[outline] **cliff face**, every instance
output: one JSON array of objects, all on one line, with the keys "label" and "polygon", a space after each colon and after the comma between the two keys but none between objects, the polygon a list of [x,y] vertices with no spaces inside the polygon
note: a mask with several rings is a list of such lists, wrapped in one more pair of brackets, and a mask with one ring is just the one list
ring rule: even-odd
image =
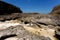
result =
[{"label": "cliff face", "polygon": [[55,11],[60,10],[60,5],[58,5],[54,7],[52,11],[52,12]]},{"label": "cliff face", "polygon": [[49,14],[55,17],[59,20],[60,20],[60,5],[56,5],[58,6],[55,6]]},{"label": "cliff face", "polygon": [[51,14],[57,17],[58,16],[60,16],[60,5],[56,5],[58,6],[55,6],[52,10],[50,14]]},{"label": "cliff face", "polygon": [[17,13],[22,13],[22,10],[20,8],[8,3],[1,1],[0,2],[0,16],[2,14],[6,14]]}]

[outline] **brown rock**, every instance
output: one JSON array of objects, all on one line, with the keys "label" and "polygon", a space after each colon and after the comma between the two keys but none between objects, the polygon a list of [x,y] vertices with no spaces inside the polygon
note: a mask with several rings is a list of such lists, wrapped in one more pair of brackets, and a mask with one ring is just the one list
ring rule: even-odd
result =
[{"label": "brown rock", "polygon": [[50,14],[54,16],[58,19],[60,19],[60,5],[56,6],[55,6]]},{"label": "brown rock", "polygon": [[55,11],[60,10],[60,5],[58,5],[54,7],[52,11],[52,12]]},{"label": "brown rock", "polygon": [[60,14],[60,5],[56,5],[58,6],[55,6],[52,10],[51,14]]}]

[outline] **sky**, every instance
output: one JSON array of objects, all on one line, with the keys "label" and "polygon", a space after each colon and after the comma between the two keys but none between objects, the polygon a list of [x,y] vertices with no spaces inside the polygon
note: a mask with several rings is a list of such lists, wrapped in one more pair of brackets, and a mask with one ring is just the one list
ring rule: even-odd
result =
[{"label": "sky", "polygon": [[2,0],[4,1],[11,4],[15,5],[21,9],[24,13],[32,12],[45,13],[46,14],[52,11],[53,7],[60,4],[60,0]]}]

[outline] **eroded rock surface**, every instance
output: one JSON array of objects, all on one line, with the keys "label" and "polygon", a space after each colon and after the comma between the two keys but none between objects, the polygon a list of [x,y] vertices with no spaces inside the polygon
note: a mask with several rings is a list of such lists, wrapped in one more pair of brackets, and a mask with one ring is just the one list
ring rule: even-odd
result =
[{"label": "eroded rock surface", "polygon": [[[44,15],[44,14],[21,14],[21,16],[19,15],[19,17],[14,20],[10,20],[10,21],[4,21],[4,22],[1,22],[0,28],[2,28],[0,31],[0,39],[5,38],[3,40],[7,39],[6,40],[10,38],[12,39],[11,37],[13,37],[14,40],[14,37],[16,37],[17,38],[17,40],[59,40],[60,38],[57,37],[60,36],[60,33],[59,33],[58,27],[60,27],[60,23],[59,20],[58,21],[57,18],[51,15]],[[10,36],[10,35],[16,35],[16,36]],[[2,26],[6,28],[2,28]],[[6,23],[6,25],[3,24]],[[8,35],[9,37],[7,37]],[[14,26],[14,25],[16,25]],[[17,23],[17,24],[16,23]],[[13,25],[12,25],[13,24]],[[3,25],[4,25],[4,26]],[[7,38],[6,37],[7,37]]]}]

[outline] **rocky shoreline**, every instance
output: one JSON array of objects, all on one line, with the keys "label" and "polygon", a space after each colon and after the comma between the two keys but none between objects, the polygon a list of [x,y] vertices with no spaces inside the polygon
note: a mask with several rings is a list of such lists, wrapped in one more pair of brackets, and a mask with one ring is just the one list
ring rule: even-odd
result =
[{"label": "rocky shoreline", "polygon": [[[1,7],[0,5],[0,9],[4,9],[2,10],[0,10],[0,40],[60,40],[60,8],[59,10],[60,5],[59,8],[57,5],[50,14],[46,14],[34,13],[24,13],[17,7],[7,3],[0,1]],[[7,8],[5,7],[8,6]],[[4,7],[4,5],[5,5],[5,6]],[[11,7],[10,8],[10,6],[11,6]],[[13,9],[12,10],[12,8],[13,8]],[[58,9],[57,10],[57,8],[58,8]],[[9,10],[8,11],[8,9],[9,9]],[[1,13],[2,13],[2,14],[1,15]]]},{"label": "rocky shoreline", "polygon": [[[27,35],[29,36],[27,38],[25,38],[27,40],[28,39],[28,40],[43,40],[44,39],[44,40],[57,40],[58,38],[56,38],[57,37],[57,35],[60,35],[59,33],[59,28],[58,27],[60,26],[58,24],[55,23],[56,22],[56,20],[55,21],[52,19],[48,17],[43,17],[43,15],[40,14],[39,16],[41,17],[37,19],[38,16],[37,15],[36,16],[34,15],[33,16],[30,15],[30,16],[27,17],[24,16],[24,17],[21,17],[21,18],[15,19],[15,21],[14,20],[10,22],[10,21],[6,22],[5,23],[8,23],[5,25],[6,28],[0,31],[0,35],[1,35],[0,37],[3,37],[4,35],[8,35],[8,36],[13,34],[17,35],[18,39],[20,39],[20,36],[22,39],[21,40],[24,40],[24,36],[23,35],[25,35],[25,37],[26,37]],[[39,35],[39,38],[35,38],[35,36],[33,37],[32,35],[35,35],[38,36]],[[17,24],[15,24],[16,26],[15,27],[13,23],[18,23],[18,25]],[[9,23],[11,23],[13,25],[9,26],[10,24]],[[25,32],[23,32],[23,29],[24,29]],[[32,37],[31,39],[30,39],[30,36]],[[42,39],[40,37],[43,36]],[[41,20],[44,20],[44,21],[41,21]],[[20,28],[20,27],[23,27],[23,28]],[[8,25],[9,27],[7,27]],[[17,35],[17,33],[19,34]],[[45,36],[47,36],[47,38]],[[50,30],[50,31],[47,31]],[[21,35],[21,36],[18,35]],[[56,37],[53,36],[56,36]],[[55,24],[57,24],[55,25]],[[40,30],[42,30],[40,31]],[[28,31],[26,32],[26,31]],[[55,32],[57,32],[55,33]],[[25,33],[27,33],[25,34]],[[51,33],[53,33],[51,34]],[[30,35],[30,34],[32,34]],[[32,38],[34,38],[32,39]],[[41,15],[41,16],[40,15]],[[35,17],[34,16],[35,16]],[[42,17],[41,16],[42,16]],[[29,18],[29,19],[28,19]],[[4,22],[3,22],[4,23]],[[19,25],[19,26],[18,26]],[[0,26],[1,27],[1,26]],[[22,30],[21,30],[22,29]],[[17,30],[17,31],[16,30]],[[12,33],[13,32],[13,33]],[[50,32],[50,33],[49,32]],[[24,34],[23,33],[24,33]],[[23,37],[22,36],[23,36]],[[45,39],[46,38],[46,39]]]}]

